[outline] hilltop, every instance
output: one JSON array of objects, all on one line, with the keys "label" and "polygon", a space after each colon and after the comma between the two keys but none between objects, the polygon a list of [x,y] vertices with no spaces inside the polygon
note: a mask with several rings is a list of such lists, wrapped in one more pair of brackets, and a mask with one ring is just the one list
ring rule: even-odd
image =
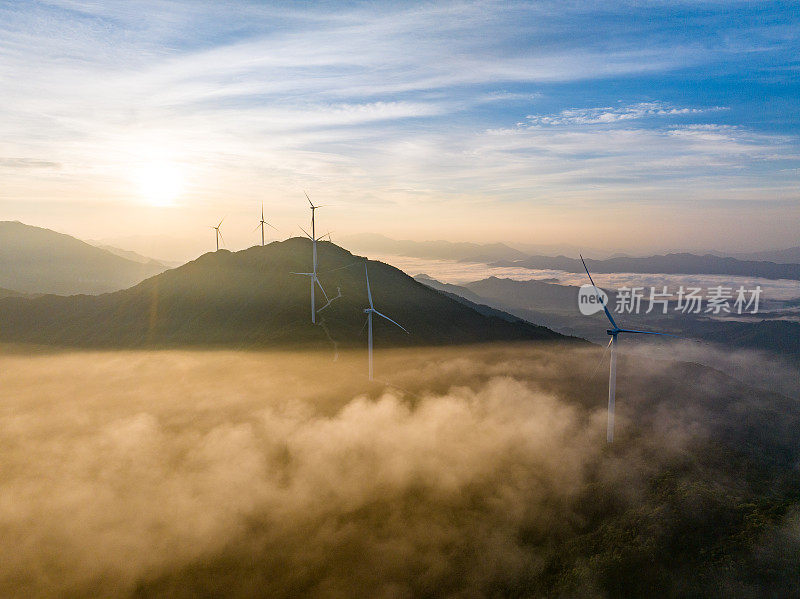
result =
[{"label": "hilltop", "polygon": [[[0,300],[0,340],[10,342],[92,347],[164,347],[187,346],[261,347],[335,343],[346,346],[363,343],[364,308],[367,304],[363,259],[329,242],[318,243],[320,279],[330,297],[342,294],[319,314],[320,325],[310,324],[309,278],[291,274],[310,270],[311,244],[307,239],[294,238],[233,253],[226,250],[208,253],[191,262],[148,279],[130,289],[98,296],[7,298]],[[555,341],[571,339],[543,327],[534,325],[506,314],[503,318],[482,313],[420,283],[389,264],[370,261],[370,278],[376,308],[392,317],[410,331],[410,336],[380,319],[375,324],[375,345],[436,345],[498,341]],[[318,292],[318,309],[325,303]]]}]

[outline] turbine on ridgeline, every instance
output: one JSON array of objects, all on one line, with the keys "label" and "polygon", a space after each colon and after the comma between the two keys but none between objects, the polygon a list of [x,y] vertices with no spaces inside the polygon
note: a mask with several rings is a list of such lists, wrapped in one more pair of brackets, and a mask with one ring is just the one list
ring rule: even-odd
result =
[{"label": "turbine on ridgeline", "polygon": [[304,233],[312,242],[312,271],[307,273],[292,272],[292,274],[302,275],[310,277],[311,293],[311,322],[316,324],[315,293],[315,286],[319,286],[322,293],[325,298],[326,302],[331,303],[317,275],[317,241],[323,237],[317,238],[315,232],[315,210],[323,206],[315,206],[311,201],[306,192],[304,192],[309,203],[312,212],[311,223],[311,234],[301,227],[300,228]]},{"label": "turbine on ridgeline", "polygon": [[373,313],[389,321],[401,329],[407,334],[410,334],[403,326],[375,309],[374,308],[369,281],[367,263],[365,260],[365,267],[366,285],[369,307],[363,310],[367,314],[368,342],[368,368],[369,380],[373,380],[373,328],[372,321]]},{"label": "turbine on ridgeline", "polygon": [[624,329],[620,328],[615,322],[590,274],[582,255],[580,255],[581,260],[600,303],[603,307],[604,312],[611,324],[612,328],[607,330],[607,334],[611,337],[608,346],[611,350],[610,363],[608,405],[607,443],[613,443],[614,429],[615,392],[616,382],[616,347],[618,342],[617,338],[620,333],[645,334],[665,336],[678,338],[677,336],[658,332]]},{"label": "turbine on ridgeline", "polygon": [[220,241],[221,239],[224,245],[224,240],[222,237],[220,229],[221,225],[224,220],[224,217],[218,224],[217,226],[211,226],[210,228],[214,229],[216,232],[216,249],[218,252],[219,248]]},{"label": "turbine on ridgeline", "polygon": [[259,227],[261,228],[262,248],[265,244],[265,234],[264,225],[269,226],[278,232],[278,229],[269,223],[264,219],[264,207],[262,202],[261,218],[258,226],[252,231],[256,231]]}]

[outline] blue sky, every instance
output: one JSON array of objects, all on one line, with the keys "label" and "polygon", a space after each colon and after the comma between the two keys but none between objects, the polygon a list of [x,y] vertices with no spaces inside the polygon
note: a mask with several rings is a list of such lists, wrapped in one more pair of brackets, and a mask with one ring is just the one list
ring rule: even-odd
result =
[{"label": "blue sky", "polygon": [[796,2],[648,2],[268,3],[55,1],[51,2],[0,2],[0,166],[2,215],[92,238],[123,238],[138,232],[186,239],[225,215],[232,248],[254,243],[251,223],[262,202],[286,236],[304,218],[301,188],[330,205],[329,224],[339,232],[380,231],[395,237],[583,244],[638,252],[670,248],[743,250],[796,245],[800,221],[798,178],[800,163],[800,11]]}]

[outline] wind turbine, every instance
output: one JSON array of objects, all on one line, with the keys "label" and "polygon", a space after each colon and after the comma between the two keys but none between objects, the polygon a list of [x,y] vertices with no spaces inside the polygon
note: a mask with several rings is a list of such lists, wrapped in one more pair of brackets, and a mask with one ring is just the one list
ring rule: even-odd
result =
[{"label": "wind turbine", "polygon": [[209,228],[215,229],[216,233],[216,249],[218,252],[219,248],[219,243],[222,238],[222,240],[224,244],[224,240],[222,237],[220,229],[221,225],[224,220],[224,217],[219,223],[217,226],[212,226]]},{"label": "wind turbine", "polygon": [[275,230],[278,231],[276,227],[265,221],[264,216],[264,208],[262,202],[261,219],[258,226],[254,230],[255,232],[260,226],[261,230],[262,242],[262,248],[265,244],[265,236],[264,225],[269,226]]},{"label": "wind turbine", "polygon": [[611,338],[607,347],[611,348],[608,402],[607,444],[613,443],[614,429],[615,392],[616,382],[616,347],[618,342],[617,338],[620,333],[647,334],[674,337],[678,336],[658,332],[624,329],[620,328],[615,322],[589,272],[582,255],[580,257],[584,267],[606,315],[612,326],[612,329],[607,329],[607,333]]},{"label": "wind turbine", "polygon": [[331,303],[317,276],[317,241],[323,237],[317,238],[315,234],[315,210],[323,206],[315,206],[311,201],[306,192],[304,193],[310,205],[312,213],[311,226],[311,234],[301,227],[300,227],[304,234],[312,240],[312,272],[306,273],[291,273],[294,274],[308,276],[310,277],[311,291],[311,322],[316,324],[315,293],[315,285],[319,287],[322,293],[325,298],[326,302]]},{"label": "wind turbine", "polygon": [[367,316],[368,338],[368,364],[369,380],[373,380],[373,327],[372,320],[373,314],[380,316],[398,327],[408,334],[410,333],[401,325],[387,316],[378,311],[374,307],[369,282],[367,264],[365,260],[365,265],[366,285],[369,304],[369,308],[363,309]]}]

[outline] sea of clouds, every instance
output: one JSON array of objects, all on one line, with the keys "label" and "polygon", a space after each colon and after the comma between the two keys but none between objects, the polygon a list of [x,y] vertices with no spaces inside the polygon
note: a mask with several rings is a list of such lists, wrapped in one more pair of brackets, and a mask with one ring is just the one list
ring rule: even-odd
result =
[{"label": "sea of clouds", "polygon": [[[490,346],[456,349],[384,351],[375,361],[380,383],[366,382],[363,351],[346,353],[334,364],[327,354],[280,352],[74,352],[43,354],[7,353],[0,358],[0,382],[4,399],[0,413],[0,595],[7,597],[95,596],[462,597],[539,595],[554,552],[586,525],[586,496],[634,507],[646,491],[647,481],[664,463],[689,453],[702,439],[740,429],[733,411],[686,402],[672,405],[647,391],[652,381],[666,381],[662,390],[681,384],[670,362],[640,361],[634,370],[622,362],[618,420],[619,445],[611,452],[605,445],[605,375],[589,378],[601,350]],[[579,577],[579,594],[602,596],[601,575],[587,562]],[[780,542],[794,552],[798,546],[797,519],[793,515],[780,525]],[[712,389],[717,383],[705,380],[691,384]]]}]

